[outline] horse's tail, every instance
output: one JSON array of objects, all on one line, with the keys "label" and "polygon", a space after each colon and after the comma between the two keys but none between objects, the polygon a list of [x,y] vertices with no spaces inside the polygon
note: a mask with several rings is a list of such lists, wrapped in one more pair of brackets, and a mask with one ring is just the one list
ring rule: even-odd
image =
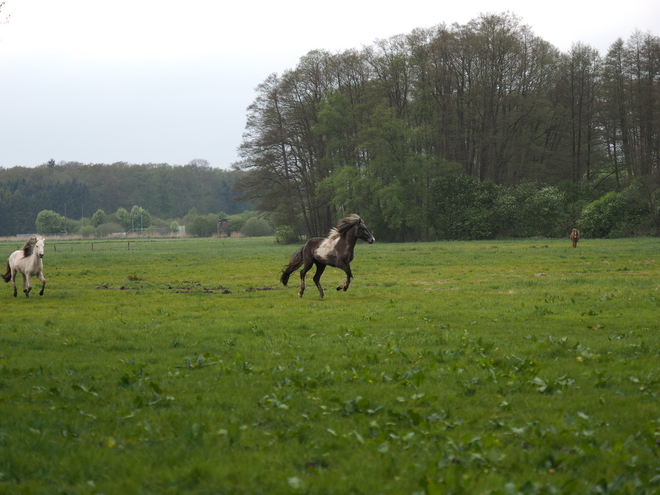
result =
[{"label": "horse's tail", "polygon": [[291,257],[288,265],[283,268],[282,274],[280,280],[283,285],[287,286],[290,275],[298,269],[302,265],[304,260],[303,255],[303,247],[293,253]]},{"label": "horse's tail", "polygon": [[11,269],[9,263],[10,262],[7,262],[6,269],[6,273],[4,274],[0,274],[0,276],[7,284],[11,279]]}]

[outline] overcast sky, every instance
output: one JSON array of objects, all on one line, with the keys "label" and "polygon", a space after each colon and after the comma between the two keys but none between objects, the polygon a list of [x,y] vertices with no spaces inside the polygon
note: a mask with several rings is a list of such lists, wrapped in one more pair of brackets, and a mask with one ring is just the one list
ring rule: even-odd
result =
[{"label": "overcast sky", "polygon": [[598,49],[602,56],[617,38],[628,39],[635,29],[660,35],[660,1],[646,0],[590,2],[571,0],[536,2],[525,0],[428,1],[337,0],[325,2],[302,0],[184,0],[7,0],[0,13],[0,21],[11,15],[7,23],[0,25],[0,167],[37,166],[50,160],[89,163],[167,163],[180,166],[194,159],[206,159],[213,167],[228,168],[235,162],[245,123],[246,110],[255,97],[254,88],[272,74],[294,68],[301,57],[315,48],[335,52],[372,45],[373,41],[444,23],[464,24],[484,13],[513,12],[539,36],[566,53],[574,42],[582,42]]}]

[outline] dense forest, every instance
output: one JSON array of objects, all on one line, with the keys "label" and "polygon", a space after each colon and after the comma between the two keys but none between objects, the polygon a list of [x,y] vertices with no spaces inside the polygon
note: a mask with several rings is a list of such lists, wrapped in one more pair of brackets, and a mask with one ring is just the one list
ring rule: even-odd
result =
[{"label": "dense forest", "polygon": [[[45,210],[70,219],[91,218],[99,209],[108,215],[131,210],[136,206],[150,213],[150,222],[157,219],[166,220],[182,219],[192,211],[200,215],[223,213],[227,215],[238,214],[254,208],[249,202],[234,200],[237,193],[233,191],[236,181],[244,173],[236,170],[229,171],[212,168],[201,159],[184,166],[172,166],[164,164],[129,165],[125,163],[84,165],[70,162],[56,164],[52,161],[34,168],[16,167],[0,170],[0,237],[35,232],[35,223],[39,213]],[[122,219],[113,219],[124,231],[132,226],[130,221],[122,225]]]},{"label": "dense forest", "polygon": [[627,41],[615,39],[604,57],[588,45],[577,43],[565,54],[537,36],[513,14],[498,15],[483,15],[464,25],[441,25],[378,41],[366,48],[336,53],[315,50],[302,57],[295,68],[267,77],[259,87],[248,116],[238,167],[248,173],[238,182],[261,211],[271,212],[274,225],[290,225],[300,234],[324,235],[338,217],[355,211],[364,217],[379,239],[395,241],[447,239],[474,239],[513,236],[565,236],[577,225],[589,236],[658,235],[660,224],[660,39],[648,33],[634,32]]}]

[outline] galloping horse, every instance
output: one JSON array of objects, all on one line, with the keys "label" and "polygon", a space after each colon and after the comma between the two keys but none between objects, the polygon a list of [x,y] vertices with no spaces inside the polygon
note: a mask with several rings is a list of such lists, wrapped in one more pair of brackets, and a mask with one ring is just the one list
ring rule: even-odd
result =
[{"label": "galloping horse", "polygon": [[571,233],[569,237],[570,238],[572,242],[573,248],[576,248],[577,244],[580,239],[580,233],[578,229],[574,228]]},{"label": "galloping horse", "polygon": [[38,295],[43,295],[46,283],[43,273],[44,238],[32,236],[28,240],[22,249],[13,252],[9,257],[7,262],[6,273],[0,275],[7,284],[11,280],[14,290],[14,297],[17,297],[17,292],[15,279],[18,271],[23,275],[23,291],[28,299],[32,287],[30,277],[36,275],[42,283],[42,287]]},{"label": "galloping horse", "polygon": [[301,283],[299,297],[303,297],[305,289],[305,275],[315,263],[316,271],[313,279],[320,293],[320,297],[324,298],[324,292],[320,283],[320,279],[327,265],[341,269],[347,274],[345,283],[337,287],[337,290],[347,290],[353,277],[350,267],[350,263],[354,257],[354,248],[359,238],[371,244],[376,240],[363,221],[356,213],[338,221],[337,227],[332,229],[327,238],[315,237],[308,240],[305,245],[298,250],[292,255],[288,265],[284,267],[281,277],[282,284],[286,286],[291,274],[304,264],[303,268],[300,273]]}]

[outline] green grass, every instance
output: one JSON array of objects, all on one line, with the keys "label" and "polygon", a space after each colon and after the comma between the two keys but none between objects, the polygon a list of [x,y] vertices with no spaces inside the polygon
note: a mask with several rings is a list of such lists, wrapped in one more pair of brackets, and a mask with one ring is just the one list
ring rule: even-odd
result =
[{"label": "green grass", "polygon": [[[279,270],[296,247],[275,245],[266,239],[93,241],[46,241],[45,275],[48,280],[44,297],[12,298],[10,285],[0,286],[0,493],[311,493],[493,493],[660,493],[660,360],[660,275],[657,239],[584,240],[573,250],[568,240],[535,240],[462,243],[358,244],[352,268],[356,277],[347,293],[334,291],[344,273],[328,268],[322,279],[327,296],[321,301],[310,277],[304,299],[297,298],[298,274],[294,274],[287,289],[278,284]],[[6,258],[18,243],[0,241],[0,252]]]}]

